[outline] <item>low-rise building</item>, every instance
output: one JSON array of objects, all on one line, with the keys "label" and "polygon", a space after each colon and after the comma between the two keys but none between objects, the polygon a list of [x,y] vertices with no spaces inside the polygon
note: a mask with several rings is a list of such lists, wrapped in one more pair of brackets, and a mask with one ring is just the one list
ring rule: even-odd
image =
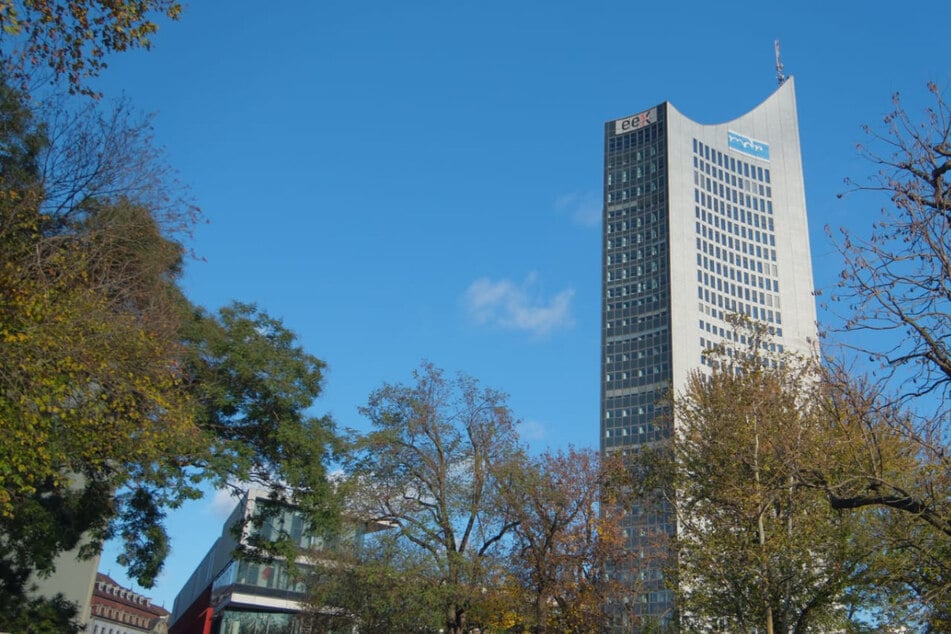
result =
[{"label": "low-rise building", "polygon": [[97,573],[90,604],[90,613],[86,628],[87,634],[167,634],[170,613],[162,607],[153,605],[150,599],[119,584],[107,575],[102,573]]}]

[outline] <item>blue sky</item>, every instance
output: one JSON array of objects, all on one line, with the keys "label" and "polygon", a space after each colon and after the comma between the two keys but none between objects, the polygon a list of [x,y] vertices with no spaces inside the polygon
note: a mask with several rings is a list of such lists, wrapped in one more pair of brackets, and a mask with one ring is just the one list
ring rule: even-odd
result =
[{"label": "blue sky", "polygon": [[[209,221],[197,227],[191,246],[202,258],[189,263],[184,284],[192,299],[213,309],[235,299],[257,303],[297,333],[306,349],[329,363],[325,391],[315,411],[331,413],[341,427],[364,428],[356,409],[383,381],[405,381],[423,358],[507,392],[531,448],[597,446],[599,384],[600,200],[603,123],[669,100],[685,115],[708,124],[734,119],[760,103],[776,86],[772,41],[780,38],[785,69],[796,81],[816,285],[833,284],[839,261],[822,228],[827,224],[862,229],[873,219],[881,202],[868,195],[837,200],[845,176],[862,177],[872,170],[855,155],[863,123],[878,125],[898,90],[914,113],[927,105],[927,80],[951,92],[951,53],[945,35],[951,3],[819,2],[498,2],[325,2],[269,3],[236,1],[190,3],[180,22],[162,25],[151,51],[114,56],[98,85],[108,98],[124,94],[141,110],[155,113],[155,136]],[[221,501],[210,496],[170,515],[173,551],[156,588],[144,592],[170,609],[177,591],[221,530]],[[125,581],[110,548],[100,568]]]}]

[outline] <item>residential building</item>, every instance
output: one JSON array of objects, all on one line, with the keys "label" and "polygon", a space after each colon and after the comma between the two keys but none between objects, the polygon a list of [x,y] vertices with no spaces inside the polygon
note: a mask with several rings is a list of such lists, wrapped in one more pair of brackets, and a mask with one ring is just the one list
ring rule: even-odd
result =
[{"label": "residential building", "polygon": [[102,573],[97,573],[91,600],[90,616],[85,629],[87,634],[167,634],[169,612],[162,607],[153,605],[150,599],[119,584],[107,575]]},{"label": "residential building", "polygon": [[[684,386],[689,373],[710,363],[704,352],[715,345],[742,345],[726,319],[732,314],[744,315],[767,326],[774,351],[811,351],[816,343],[816,315],[794,85],[789,77],[763,103],[733,121],[709,126],[694,122],[667,102],[605,124],[603,225],[601,433],[601,452],[629,454],[644,446],[664,442],[672,433],[670,418],[660,411],[664,397]],[[646,566],[632,579],[634,612],[663,620],[673,615],[673,595],[665,586],[660,563],[648,556]],[[646,512],[636,504],[625,517],[629,548],[649,554],[656,549],[656,534],[674,534],[678,528],[671,513]]]}]

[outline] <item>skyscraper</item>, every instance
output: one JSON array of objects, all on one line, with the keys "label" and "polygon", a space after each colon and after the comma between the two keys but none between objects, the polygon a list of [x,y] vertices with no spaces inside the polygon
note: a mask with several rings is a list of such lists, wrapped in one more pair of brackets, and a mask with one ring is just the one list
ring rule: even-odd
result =
[{"label": "skyscraper", "polygon": [[[768,326],[776,350],[808,351],[816,340],[816,317],[794,85],[791,77],[760,105],[731,122],[707,126],[688,119],[668,102],[605,124],[602,311],[601,451],[627,453],[646,444],[662,442],[672,433],[666,417],[658,417],[658,404],[673,386],[675,391],[685,384],[689,372],[708,363],[703,351],[719,343],[729,345],[733,334],[726,317],[737,312]],[[643,569],[639,594],[634,598],[637,612],[658,617],[671,612],[673,595],[665,589],[659,563]],[[670,513],[641,513],[635,507],[625,520],[630,549],[650,549],[649,536],[658,531],[671,534],[677,529]]]}]

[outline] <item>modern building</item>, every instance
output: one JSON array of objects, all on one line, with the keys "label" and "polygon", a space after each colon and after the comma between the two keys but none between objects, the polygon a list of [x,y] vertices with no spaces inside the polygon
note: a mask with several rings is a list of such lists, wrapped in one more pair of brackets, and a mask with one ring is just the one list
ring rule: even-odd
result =
[{"label": "modern building", "polygon": [[[307,520],[300,511],[291,506],[274,504],[263,489],[252,489],[245,493],[225,523],[221,534],[175,598],[170,624],[170,634],[300,634],[306,628],[298,617],[307,593],[306,579],[308,571],[321,564],[312,557],[335,547],[320,535],[308,530]],[[252,531],[265,540],[275,539],[279,533],[287,535],[305,554],[297,560],[293,575],[286,561],[278,559],[262,562],[236,556],[240,545],[247,544]],[[336,540],[358,545],[365,533],[381,530],[383,526],[350,520]],[[264,506],[268,506],[267,520],[255,529],[244,520],[259,514]],[[240,523],[242,527],[236,534],[235,528]]]},{"label": "modern building", "polygon": [[167,634],[169,612],[162,607],[153,605],[150,599],[119,584],[106,574],[97,573],[91,601],[91,613],[85,629],[87,634]]},{"label": "modern building", "polygon": [[[627,454],[644,445],[664,442],[672,432],[668,417],[658,415],[662,399],[685,384],[689,372],[710,362],[703,352],[717,344],[738,345],[727,317],[739,313],[768,327],[775,350],[809,352],[816,343],[817,329],[794,83],[789,77],[762,104],[731,122],[705,126],[686,117],[667,102],[605,124],[603,227],[601,433],[601,452]],[[671,616],[673,606],[672,593],[665,589],[659,563],[642,571],[633,610],[659,619]],[[626,517],[629,548],[650,551],[652,535],[677,531],[671,513],[646,513],[635,507]]]}]

